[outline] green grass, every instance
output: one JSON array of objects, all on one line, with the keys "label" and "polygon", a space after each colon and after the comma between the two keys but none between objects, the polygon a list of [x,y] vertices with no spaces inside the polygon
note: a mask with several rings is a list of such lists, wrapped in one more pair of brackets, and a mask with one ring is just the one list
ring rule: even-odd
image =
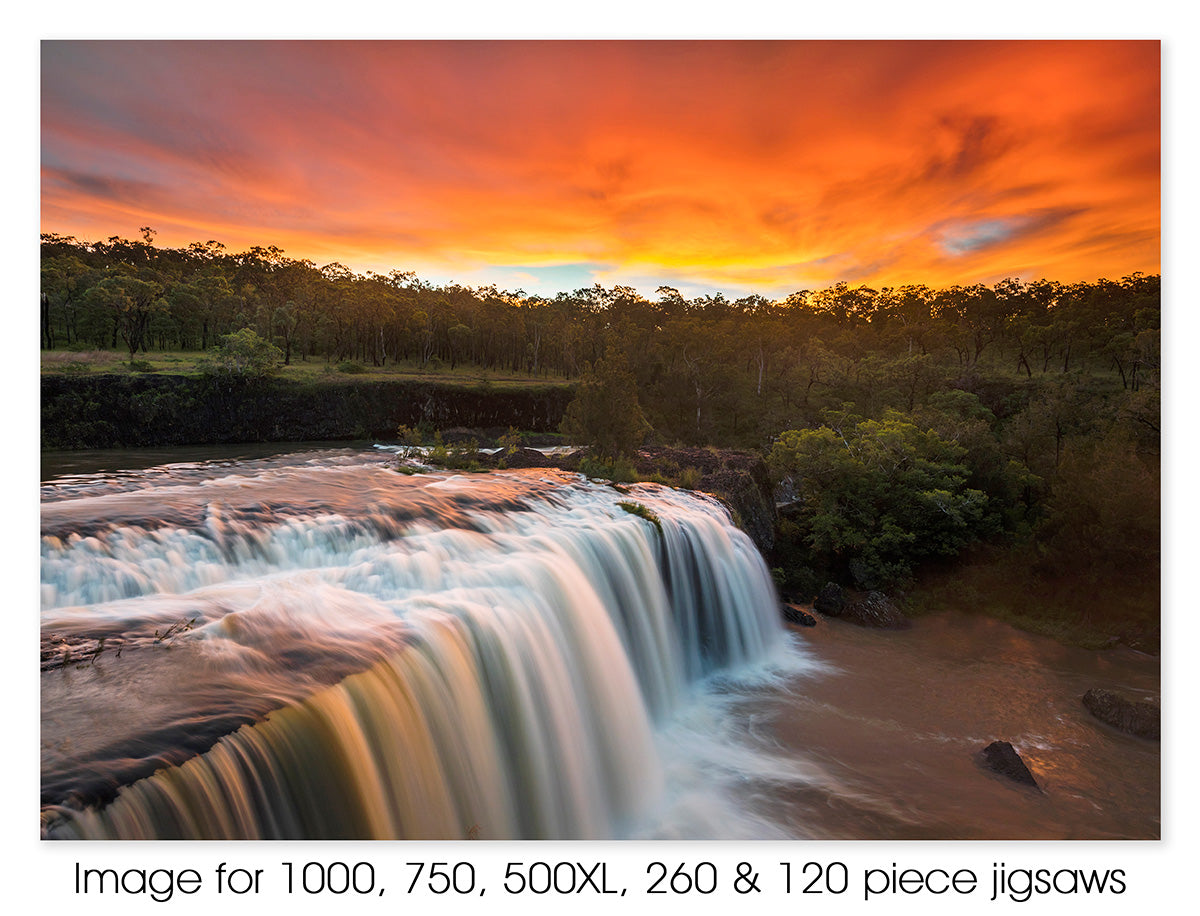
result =
[{"label": "green grass", "polygon": [[661,533],[662,529],[662,524],[660,519],[652,510],[640,503],[632,502],[622,501],[617,504],[626,512],[644,519],[652,523]]},{"label": "green grass", "polygon": [[[402,361],[381,367],[360,364],[352,371],[339,371],[339,366],[321,359],[297,360],[290,365],[280,368],[274,377],[297,382],[351,383],[366,380],[390,381],[395,380],[431,381],[477,389],[491,387],[502,390],[552,386],[568,386],[572,381],[561,377],[487,370],[473,365],[461,365],[452,370],[444,366],[436,369],[421,366],[415,361]],[[137,353],[132,370],[125,351],[92,350],[88,351],[42,350],[41,355],[41,374],[83,375],[98,374],[134,375],[149,372],[167,375],[195,376],[200,374],[199,363],[206,355],[203,351],[151,351]]]}]

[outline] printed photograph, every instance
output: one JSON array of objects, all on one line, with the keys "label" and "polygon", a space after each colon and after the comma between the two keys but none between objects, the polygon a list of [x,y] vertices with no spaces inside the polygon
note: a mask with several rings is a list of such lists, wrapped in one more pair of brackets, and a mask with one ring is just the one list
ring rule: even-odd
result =
[{"label": "printed photograph", "polygon": [[40,43],[40,835],[41,839],[747,840],[1149,840],[1160,839],[1161,46],[1157,40],[487,40],[45,40]]}]

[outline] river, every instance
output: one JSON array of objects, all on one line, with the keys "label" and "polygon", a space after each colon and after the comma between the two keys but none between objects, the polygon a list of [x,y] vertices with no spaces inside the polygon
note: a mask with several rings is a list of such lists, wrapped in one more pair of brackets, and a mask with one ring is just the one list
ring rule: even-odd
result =
[{"label": "river", "polygon": [[[1128,650],[1096,652],[1068,648],[966,612],[921,618],[906,632],[869,631],[829,619],[799,631],[782,627],[766,566],[716,500],[649,484],[620,490],[557,471],[400,475],[377,449],[297,446],[42,456],[42,825],[46,837],[783,838],[1153,838],[1160,832],[1159,745],[1117,733],[1090,718],[1079,699],[1090,686],[1118,687],[1157,699],[1159,660]],[[1011,740],[1031,766],[1042,791],[1026,790],[983,772],[973,755],[993,739]]]}]

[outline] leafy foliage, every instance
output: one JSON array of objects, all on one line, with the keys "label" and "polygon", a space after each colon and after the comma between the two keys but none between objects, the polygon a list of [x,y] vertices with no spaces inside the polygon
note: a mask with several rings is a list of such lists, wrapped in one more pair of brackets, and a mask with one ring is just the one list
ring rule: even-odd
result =
[{"label": "leafy foliage", "polygon": [[779,478],[789,477],[799,500],[798,533],[820,563],[863,588],[879,588],[908,581],[918,563],[927,558],[953,556],[974,539],[986,533],[987,495],[966,485],[969,470],[964,462],[965,450],[891,412],[882,421],[849,419],[836,427],[784,431],[768,455],[772,471]]},{"label": "leafy foliage", "polygon": [[662,528],[662,523],[660,518],[653,511],[643,504],[630,501],[620,501],[617,505],[628,513],[649,521],[661,534]]},{"label": "leafy foliage", "polygon": [[223,336],[220,345],[212,349],[212,354],[202,367],[206,374],[220,377],[240,379],[255,379],[267,377],[275,372],[282,363],[283,353],[278,347],[263,339],[253,329],[244,328],[239,331]]},{"label": "leafy foliage", "polygon": [[623,458],[615,458],[607,461],[590,456],[585,456],[580,463],[579,472],[590,478],[606,480],[616,483],[632,483],[641,480],[640,476],[630,460]]},{"label": "leafy foliage", "polygon": [[1041,563],[1050,571],[1068,568],[1091,584],[1101,582],[1115,574],[1129,581],[1156,580],[1160,559],[1160,469],[1157,462],[1145,460],[1121,435],[1111,435],[1102,439],[1068,447],[1053,486],[1051,509],[1040,530],[1043,552]]},{"label": "leafy foliage", "polygon": [[576,397],[567,408],[561,427],[563,434],[573,441],[589,446],[599,458],[609,460],[633,454],[650,428],[639,406],[636,381],[622,353],[611,347],[605,357],[586,367],[580,381]]}]

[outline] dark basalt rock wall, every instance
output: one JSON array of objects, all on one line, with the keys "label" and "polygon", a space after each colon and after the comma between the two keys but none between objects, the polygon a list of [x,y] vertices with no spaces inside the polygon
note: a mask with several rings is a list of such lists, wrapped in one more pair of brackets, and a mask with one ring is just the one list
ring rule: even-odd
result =
[{"label": "dark basalt rock wall", "polygon": [[735,450],[691,447],[655,447],[639,450],[635,460],[635,466],[640,475],[648,476],[656,472],[671,477],[685,469],[694,469],[700,476],[694,485],[695,489],[718,496],[729,506],[739,527],[748,534],[762,553],[770,551],[774,544],[776,517],[769,471],[765,462],[760,456]]},{"label": "dark basalt rock wall", "polygon": [[42,448],[68,449],[370,438],[394,438],[397,425],[447,427],[494,427],[546,432],[556,430],[574,393],[566,385],[486,390],[419,381],[349,381],[298,383],[275,379],[242,382],[178,376],[140,375],[129,376],[99,375],[87,377],[43,376],[41,383]]}]

